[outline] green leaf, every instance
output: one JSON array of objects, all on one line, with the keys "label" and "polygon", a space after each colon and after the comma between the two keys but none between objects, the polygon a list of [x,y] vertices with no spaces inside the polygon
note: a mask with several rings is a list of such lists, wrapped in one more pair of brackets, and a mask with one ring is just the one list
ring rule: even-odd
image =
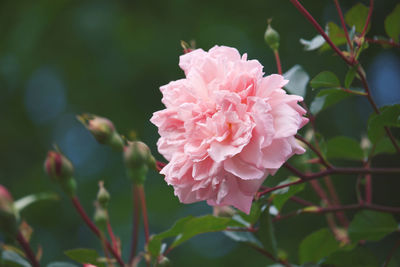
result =
[{"label": "green leaf", "polygon": [[[345,16],[345,20],[347,24],[351,27],[354,25],[358,33],[362,33],[366,20],[368,16],[369,8],[364,5],[360,3],[355,4],[351,9],[346,12]],[[371,24],[369,24],[367,29],[367,33],[369,29]]]},{"label": "green leaf", "polygon": [[331,231],[327,228],[323,228],[307,236],[301,243],[299,249],[299,259],[301,264],[308,262],[316,263],[323,258],[331,254],[339,249],[339,242],[335,238]]},{"label": "green leaf", "polygon": [[313,78],[310,82],[311,87],[315,89],[319,88],[334,87],[341,87],[340,82],[336,75],[334,73],[327,71],[323,71]]},{"label": "green leaf", "polygon": [[[294,195],[300,192],[304,189],[305,185],[306,184],[297,184],[299,185],[295,185],[288,187],[283,188],[276,190],[272,193],[273,203],[276,208],[280,211],[286,202]],[[299,178],[295,177],[289,177],[289,178],[278,184],[280,185],[287,184],[299,180]]]},{"label": "green leaf", "polygon": [[385,236],[399,229],[397,223],[391,214],[368,210],[364,210],[357,213],[354,218],[350,224],[348,229],[348,233],[350,238],[353,242],[357,242],[360,240],[364,240],[377,241],[381,239]]},{"label": "green leaf", "polygon": [[303,68],[299,65],[295,65],[285,73],[283,75],[289,82],[285,87],[288,92],[292,94],[300,95],[304,98],[306,94],[306,88],[309,80],[309,76]]},{"label": "green leaf", "polygon": [[306,51],[310,51],[315,50],[319,48],[323,45],[325,44],[325,40],[321,35],[317,35],[311,40],[300,39],[300,43],[305,46],[304,47],[304,48]]},{"label": "green leaf", "polygon": [[54,263],[50,263],[46,266],[49,267],[77,267],[76,265],[71,263],[65,262],[52,262]]},{"label": "green leaf", "polygon": [[272,255],[276,256],[277,254],[277,244],[273,225],[271,216],[269,210],[269,206],[270,205],[266,206],[262,213],[260,217],[259,229],[257,233],[257,237],[261,242],[265,250],[269,251]]},{"label": "green leaf", "polygon": [[39,201],[46,200],[59,200],[59,198],[57,194],[49,192],[41,192],[43,193],[32,194],[24,197],[14,202],[14,205],[17,211],[20,212],[27,207]]},{"label": "green leaf", "polygon": [[392,127],[400,127],[400,104],[395,104],[397,105],[387,106],[380,108],[381,113],[380,115],[374,114],[371,115],[368,121],[368,136],[371,142],[373,143],[377,142],[380,138],[384,136],[385,132],[384,128],[385,126]]},{"label": "green leaf", "polygon": [[79,248],[80,249],[75,249],[64,251],[65,254],[71,259],[76,261],[80,263],[86,263],[90,264],[95,265],[98,267],[103,266],[101,267],[105,267],[104,263],[99,262],[100,255],[95,250],[91,249]]},{"label": "green leaf", "polygon": [[242,219],[250,224],[255,224],[258,220],[260,216],[261,212],[261,206],[259,201],[254,201],[252,204],[250,212],[250,214],[247,214],[241,211],[238,211],[238,213]]},{"label": "green leaf", "polygon": [[316,114],[325,109],[350,96],[352,95],[342,90],[334,88],[330,88],[332,89],[325,89],[320,91],[314,99],[311,104],[310,109],[311,113]]},{"label": "green leaf", "polygon": [[349,267],[347,266],[356,267],[379,267],[378,261],[372,252],[372,251],[366,249],[362,247],[357,247],[351,251],[338,251],[328,257],[324,262],[324,264],[332,265],[336,267]]},{"label": "green leaf", "polygon": [[228,227],[243,227],[244,225],[230,218],[222,217],[215,217],[211,215],[205,215],[207,216],[197,217],[189,216],[181,219],[176,222],[170,229],[166,231],[156,235],[151,238],[148,245],[148,249],[152,256],[158,256],[160,252],[163,239],[171,237],[176,237],[170,247],[173,248],[181,244],[191,238],[199,234],[210,232],[224,231]]},{"label": "green leaf", "polygon": [[15,267],[31,267],[31,264],[26,261],[25,259],[15,252],[6,250],[2,252],[1,256],[1,261],[0,263],[2,263],[0,266]]},{"label": "green leaf", "polygon": [[373,155],[383,154],[385,153],[389,154],[393,154],[396,153],[396,150],[391,142],[388,137],[385,137],[381,139],[376,143],[375,151],[374,149]]},{"label": "green leaf", "polygon": [[327,151],[326,155],[328,159],[338,158],[341,159],[362,160],[364,158],[364,154],[362,149],[360,146],[359,142],[351,138],[343,136],[339,136],[331,139],[327,141],[326,146]]},{"label": "green leaf", "polygon": [[[341,27],[332,22],[328,22],[325,28],[325,32],[327,33],[331,40],[336,46],[340,46],[346,43],[347,43],[344,32]],[[321,52],[330,49],[330,47],[326,42],[320,49]]]},{"label": "green leaf", "polygon": [[344,85],[346,89],[350,88],[351,85],[355,77],[357,69],[357,66],[353,66],[355,67],[351,67],[346,74],[345,79]]},{"label": "green leaf", "polygon": [[397,4],[394,10],[386,17],[385,22],[385,30],[388,36],[393,39],[396,43],[398,43],[400,39],[400,4]]}]

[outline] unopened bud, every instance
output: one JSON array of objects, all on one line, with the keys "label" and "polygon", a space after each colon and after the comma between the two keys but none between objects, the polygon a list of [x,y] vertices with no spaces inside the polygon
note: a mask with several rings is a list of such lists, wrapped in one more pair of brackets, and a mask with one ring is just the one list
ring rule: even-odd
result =
[{"label": "unopened bud", "polygon": [[264,37],[265,42],[269,45],[272,50],[274,51],[278,50],[280,38],[278,32],[271,27],[271,20],[268,20],[268,26],[265,32]]},{"label": "unopened bud", "polygon": [[114,149],[118,150],[122,150],[124,143],[122,137],[118,133],[115,128],[113,124],[109,119],[101,117],[94,115],[85,114],[81,116],[78,116],[78,120],[84,124],[86,128],[90,131],[97,141],[101,144],[109,145]]},{"label": "unopened bud", "polygon": [[0,185],[0,231],[2,231],[5,235],[10,236],[14,236],[17,230],[17,221],[16,214],[14,208],[14,204],[13,199],[11,195],[7,189],[4,186]]},{"label": "unopened bud", "polygon": [[72,164],[62,153],[55,151],[49,151],[47,157],[45,161],[44,167],[45,171],[51,179],[59,183],[62,187],[65,192],[70,196],[74,196],[76,189],[76,183],[73,178],[74,168]]},{"label": "unopened bud", "polygon": [[110,195],[109,193],[104,187],[104,183],[105,182],[101,181],[99,183],[99,190],[97,196],[97,200],[100,206],[105,209],[107,208],[110,199]]},{"label": "unopened bud", "polygon": [[172,266],[172,265],[169,259],[168,258],[164,256],[159,256],[161,257],[158,261],[156,265],[156,267],[168,267]]},{"label": "unopened bud", "polygon": [[56,181],[64,180],[69,178],[73,176],[74,170],[74,168],[71,162],[63,155],[59,152],[53,151],[49,151],[47,155],[47,157],[44,166],[46,172],[50,178]]},{"label": "unopened bud", "polygon": [[108,216],[107,210],[106,210],[96,203],[97,204],[96,207],[94,217],[94,221],[97,227],[103,232],[104,232],[107,226]]},{"label": "unopened bud", "polygon": [[128,172],[128,176],[132,179],[134,183],[139,184],[143,184],[146,178],[146,175],[148,171],[149,167],[154,168],[155,166],[155,161],[148,146],[144,143],[139,141],[135,141],[128,144],[124,149],[124,159],[126,167]]}]

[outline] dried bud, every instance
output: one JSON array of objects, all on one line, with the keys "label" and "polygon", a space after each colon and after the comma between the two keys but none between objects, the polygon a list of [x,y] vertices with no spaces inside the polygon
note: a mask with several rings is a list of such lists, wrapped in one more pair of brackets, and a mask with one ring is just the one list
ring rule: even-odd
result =
[{"label": "dried bud", "polygon": [[4,186],[0,185],[0,231],[1,231],[7,235],[12,236],[16,233],[17,229],[17,221],[15,212],[13,199],[11,195],[7,189]]},{"label": "dried bud", "polygon": [[104,183],[105,182],[101,181],[99,183],[99,190],[97,196],[97,200],[99,204],[102,208],[107,209],[108,204],[110,199],[110,195],[108,191],[104,188]]},{"label": "dried bud", "polygon": [[107,210],[106,210],[103,208],[97,203],[96,202],[96,207],[94,217],[94,221],[97,227],[103,232],[104,232],[107,226],[108,216]]},{"label": "dried bud", "polygon": [[51,179],[59,183],[64,191],[65,191],[67,195],[71,196],[71,197],[75,195],[76,191],[76,183],[73,177],[74,169],[72,164],[62,153],[55,151],[49,151],[47,157],[45,161],[44,167],[45,171]]},{"label": "dried bud", "polygon": [[278,50],[280,38],[278,32],[271,27],[271,20],[268,21],[268,26],[265,32],[264,37],[265,42],[269,45],[272,50],[274,51]]},{"label": "dried bud", "polygon": [[46,172],[50,178],[56,181],[66,180],[73,176],[74,170],[72,163],[64,156],[59,152],[53,151],[49,151],[47,155],[47,157],[44,166]]},{"label": "dried bud", "polygon": [[122,150],[124,143],[122,137],[118,133],[115,128],[113,124],[109,119],[101,117],[94,115],[85,114],[81,116],[78,116],[78,120],[82,122],[85,126],[92,134],[99,143],[102,144],[108,145],[117,150]]},{"label": "dried bud", "polygon": [[236,213],[235,209],[229,206],[214,206],[213,209],[213,215],[217,217],[229,217],[229,218],[233,217]]},{"label": "dried bud", "polygon": [[132,179],[134,183],[139,184],[143,184],[146,178],[147,173],[149,168],[155,168],[155,160],[151,153],[150,149],[148,147],[145,143],[139,141],[135,141],[128,144],[124,149],[124,159],[126,167],[128,171],[128,176]]}]

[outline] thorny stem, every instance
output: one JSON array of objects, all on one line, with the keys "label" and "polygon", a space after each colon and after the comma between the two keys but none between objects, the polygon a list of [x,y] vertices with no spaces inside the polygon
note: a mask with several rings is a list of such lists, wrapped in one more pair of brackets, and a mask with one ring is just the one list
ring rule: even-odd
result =
[{"label": "thorny stem", "polygon": [[346,25],[344,19],[342,11],[338,0],[334,0],[336,8],[338,12],[342,26],[343,29],[345,34],[346,39],[351,51],[353,51],[353,46],[351,40],[350,40]]},{"label": "thorny stem", "polygon": [[128,262],[132,263],[135,257],[137,248],[138,241],[139,225],[140,213],[139,196],[138,189],[136,185],[133,185],[132,191],[133,199],[133,226],[132,231],[131,248],[130,261]]},{"label": "thorny stem", "polygon": [[40,265],[33,252],[28,242],[19,230],[16,237],[16,238],[19,244],[20,244],[24,251],[26,256],[32,265],[34,267],[40,267]]},{"label": "thorny stem", "polygon": [[275,51],[274,49],[275,61],[276,59],[277,70],[279,75],[282,75],[282,70],[280,58],[279,53],[280,52],[276,49]]},{"label": "thorny stem", "polygon": [[[83,220],[92,231],[98,238],[101,238],[101,233],[99,230],[90,219],[81,205],[78,198],[75,196],[71,198],[71,200],[75,208]],[[115,251],[110,243],[106,240],[105,239],[105,243],[107,248],[111,253],[121,267],[125,267],[123,266],[125,265],[117,251]]]}]

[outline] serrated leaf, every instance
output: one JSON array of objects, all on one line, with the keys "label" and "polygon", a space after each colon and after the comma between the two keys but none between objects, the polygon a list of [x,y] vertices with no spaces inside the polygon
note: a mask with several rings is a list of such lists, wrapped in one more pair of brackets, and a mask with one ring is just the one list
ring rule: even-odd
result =
[{"label": "serrated leaf", "polygon": [[355,77],[357,69],[357,66],[353,66],[355,67],[351,67],[346,74],[345,79],[345,80],[344,84],[345,88],[350,88],[351,85]]},{"label": "serrated leaf", "polygon": [[158,256],[160,252],[161,247],[161,243],[164,239],[172,237],[176,237],[169,248],[173,248],[181,244],[191,238],[199,234],[210,232],[224,231],[228,227],[243,227],[244,225],[230,218],[222,217],[215,217],[211,215],[205,215],[207,216],[197,217],[189,216],[179,220],[168,230],[159,234],[152,236],[148,244],[148,250],[152,256]]},{"label": "serrated leaf", "polygon": [[321,35],[317,35],[311,40],[300,39],[300,42],[303,46],[304,44],[304,50],[309,51],[315,50],[319,48],[323,45],[324,45],[325,41],[325,40]]},{"label": "serrated leaf", "polygon": [[260,218],[259,229],[257,233],[257,237],[261,242],[263,246],[263,248],[275,256],[277,255],[277,245],[273,224],[272,219],[269,210],[269,206],[266,206],[266,207],[261,214]]},{"label": "serrated leaf", "polygon": [[49,267],[77,267],[77,265],[71,263],[65,262],[52,262],[54,263],[50,263],[46,266]]},{"label": "serrated leaf", "polygon": [[340,82],[336,75],[334,73],[327,71],[323,71],[313,78],[310,82],[311,87],[315,89],[321,88],[332,87],[341,87]]},{"label": "serrated leaf", "polygon": [[17,211],[20,212],[24,209],[33,204],[39,201],[46,200],[58,200],[59,198],[57,194],[50,192],[41,192],[43,193],[32,194],[24,197],[14,202],[14,206]]},{"label": "serrated leaf", "polygon": [[[297,184],[299,185],[295,185],[277,190],[276,190],[272,193],[273,203],[276,208],[280,211],[289,198],[300,192],[304,189],[305,185],[306,184]],[[299,180],[299,178],[295,177],[289,177],[289,178],[278,184],[280,185],[287,184]]]},{"label": "serrated leaf", "polygon": [[[330,38],[331,40],[336,46],[340,46],[346,43],[347,42],[344,32],[341,27],[340,27],[333,22],[330,22],[326,24],[325,31]],[[330,49],[330,46],[326,43],[318,50],[321,52]]]},{"label": "serrated leaf", "polygon": [[381,113],[380,115],[374,114],[371,115],[368,121],[368,136],[371,142],[373,143],[377,142],[380,138],[384,136],[385,132],[384,128],[385,126],[392,127],[400,127],[400,104],[395,104],[397,105],[387,106],[380,108]]},{"label": "serrated leaf", "polygon": [[304,98],[306,94],[306,90],[309,79],[309,76],[303,68],[299,65],[295,65],[285,73],[283,75],[285,79],[289,80],[289,82],[285,87],[286,89],[289,93],[302,96]]},{"label": "serrated leaf", "polygon": [[340,89],[332,88],[330,89],[325,89],[320,91],[316,96],[312,102],[310,108],[311,113],[316,114],[325,109],[333,105],[342,100],[351,96],[352,95]]},{"label": "serrated leaf", "polygon": [[84,263],[95,265],[98,267],[105,267],[105,264],[100,262],[99,261],[100,255],[96,252],[98,251],[91,249],[79,248],[77,249],[73,249],[65,251],[64,250],[64,254],[68,256],[71,259],[83,264]]},{"label": "serrated leaf", "polygon": [[[369,8],[364,5],[360,3],[355,4],[351,9],[346,12],[345,16],[345,20],[347,24],[351,27],[354,25],[358,33],[362,33],[366,20],[368,16]],[[371,23],[368,25],[367,32],[369,30]]]},{"label": "serrated leaf", "polygon": [[364,210],[357,213],[354,218],[350,224],[348,229],[348,233],[350,238],[353,242],[357,242],[360,240],[378,241],[387,235],[399,229],[397,223],[391,214],[368,210]]},{"label": "serrated leaf", "polygon": [[3,251],[1,255],[1,261],[2,265],[0,266],[15,267],[31,267],[31,264],[22,257],[16,253],[12,251]]},{"label": "serrated leaf", "polygon": [[357,247],[353,250],[349,251],[338,251],[328,257],[324,262],[324,264],[332,265],[336,267],[349,267],[347,266],[356,267],[378,267],[379,265],[377,259],[371,251],[365,248],[361,247]]},{"label": "serrated leaf", "polygon": [[341,159],[362,160],[364,156],[364,154],[359,142],[351,138],[343,136],[339,136],[331,139],[327,141],[326,145],[327,151],[326,155],[328,159],[334,159],[332,158]]},{"label": "serrated leaf", "polygon": [[331,231],[327,228],[323,228],[307,236],[301,243],[299,249],[299,259],[301,264],[308,262],[316,263],[323,258],[328,256],[339,249],[339,242],[335,238]]},{"label": "serrated leaf", "polygon": [[388,36],[393,39],[396,43],[398,43],[400,39],[400,4],[397,4],[394,10],[386,17],[385,22],[385,30]]}]

